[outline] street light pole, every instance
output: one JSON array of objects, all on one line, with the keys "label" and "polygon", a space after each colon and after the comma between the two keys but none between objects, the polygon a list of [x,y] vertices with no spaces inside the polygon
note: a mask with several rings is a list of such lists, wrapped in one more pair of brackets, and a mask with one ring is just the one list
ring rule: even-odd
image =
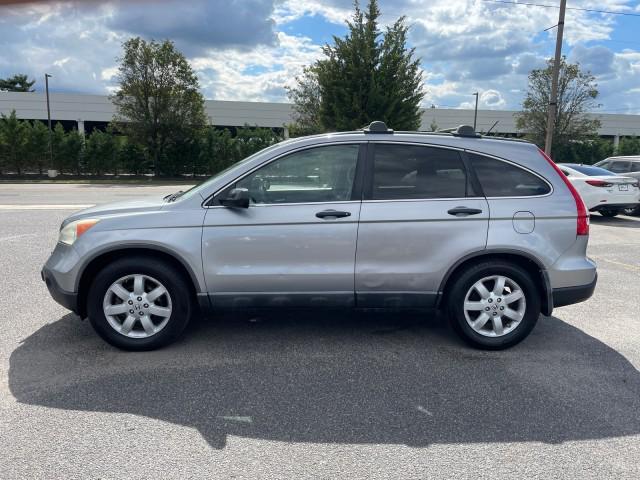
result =
[{"label": "street light pole", "polygon": [[475,132],[476,130],[477,118],[478,106],[478,102],[479,94],[480,93],[476,92],[472,94],[476,97],[475,101],[474,120],[473,126],[474,130]]},{"label": "street light pole", "polygon": [[55,169],[53,162],[53,155],[52,134],[52,130],[50,109],[49,88],[48,79],[53,76],[45,72],[45,88],[46,92],[47,114],[48,119],[49,141],[49,148],[50,162],[50,166],[48,170],[48,176],[53,177],[57,176],[57,172]]},{"label": "street light pole", "polygon": [[563,35],[566,4],[566,0],[561,0],[560,4],[559,19],[557,27],[557,35],[554,61],[552,75],[552,85],[549,104],[545,142],[545,153],[550,156],[552,144],[556,113],[557,113],[557,95],[561,57]]}]

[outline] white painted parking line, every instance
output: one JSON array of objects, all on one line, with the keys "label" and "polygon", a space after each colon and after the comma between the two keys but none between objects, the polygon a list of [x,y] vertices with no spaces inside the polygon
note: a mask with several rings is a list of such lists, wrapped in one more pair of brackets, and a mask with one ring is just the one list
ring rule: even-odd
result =
[{"label": "white painted parking line", "polygon": [[92,207],[96,204],[40,204],[32,205],[24,204],[22,205],[0,204],[0,210],[70,210],[77,210]]}]

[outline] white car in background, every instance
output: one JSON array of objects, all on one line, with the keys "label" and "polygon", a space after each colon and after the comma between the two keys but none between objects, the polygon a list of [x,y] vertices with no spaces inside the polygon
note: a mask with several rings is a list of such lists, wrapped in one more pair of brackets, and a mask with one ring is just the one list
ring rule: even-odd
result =
[{"label": "white car in background", "polygon": [[571,182],[582,197],[589,211],[598,212],[603,216],[610,217],[637,208],[640,202],[640,189],[637,179],[618,175],[602,168],[589,165],[572,164],[566,163],[557,165]]}]

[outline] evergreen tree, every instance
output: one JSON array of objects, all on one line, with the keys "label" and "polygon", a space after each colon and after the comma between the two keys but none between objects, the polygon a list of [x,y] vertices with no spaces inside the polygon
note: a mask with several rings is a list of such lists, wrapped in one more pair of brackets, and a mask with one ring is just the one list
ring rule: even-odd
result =
[{"label": "evergreen tree", "polygon": [[84,151],[85,144],[84,137],[77,129],[73,129],[65,135],[61,146],[62,164],[67,172],[73,173],[79,176],[82,174],[83,167]]},{"label": "evergreen tree", "polygon": [[305,69],[297,81],[297,86],[289,89],[289,97],[294,103],[294,115],[298,128],[293,128],[294,133],[310,133],[314,131],[351,130],[360,128],[375,120],[385,121],[389,127],[399,130],[418,130],[421,122],[420,104],[424,96],[422,73],[419,60],[414,58],[414,50],[406,48],[407,27],[404,16],[400,18],[382,34],[378,27],[379,11],[377,0],[370,0],[365,13],[361,10],[357,1],[354,5],[354,16],[347,22],[348,32],[344,38],[333,37],[333,45],[326,44],[323,48],[324,57]]},{"label": "evergreen tree", "polygon": [[42,175],[48,164],[49,160],[49,148],[48,150],[49,132],[47,126],[41,121],[36,120],[27,127],[27,146],[26,144],[29,168],[34,169],[41,175]]},{"label": "evergreen tree", "polygon": [[26,163],[27,128],[27,124],[17,118],[15,109],[7,116],[1,113],[0,118],[0,175],[4,171],[12,171],[21,176]]},{"label": "evergreen tree", "polygon": [[34,92],[33,85],[35,84],[35,80],[29,80],[27,74],[17,74],[10,77],[4,79],[0,79],[0,91],[21,92]]}]

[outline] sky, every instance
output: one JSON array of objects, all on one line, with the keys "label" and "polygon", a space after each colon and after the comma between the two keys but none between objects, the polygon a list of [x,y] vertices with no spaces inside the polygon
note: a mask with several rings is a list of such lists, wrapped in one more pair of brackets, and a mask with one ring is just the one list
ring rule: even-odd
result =
[{"label": "sky", "polygon": [[[42,91],[44,71],[51,74],[50,91],[96,94],[108,94],[117,88],[117,59],[122,50],[122,43],[133,36],[159,40],[171,39],[188,58],[198,75],[204,98],[223,100],[287,102],[285,86],[292,85],[303,67],[322,57],[321,46],[346,33],[345,21],[352,13],[352,0],[86,0],[30,2],[0,6],[0,77],[24,72],[37,80],[36,89]],[[383,27],[403,15],[410,26],[409,40],[424,69],[425,107],[472,108],[476,91],[480,93],[479,107],[487,109],[519,109],[526,91],[528,74],[531,69],[541,67],[554,51],[557,20],[559,9],[489,0],[379,0]],[[570,61],[577,62],[596,76],[600,95],[598,112],[640,115],[640,1],[616,0],[568,0],[563,51]],[[558,5],[560,0],[525,0],[540,5]],[[577,9],[607,10],[618,14],[591,12]]]}]

